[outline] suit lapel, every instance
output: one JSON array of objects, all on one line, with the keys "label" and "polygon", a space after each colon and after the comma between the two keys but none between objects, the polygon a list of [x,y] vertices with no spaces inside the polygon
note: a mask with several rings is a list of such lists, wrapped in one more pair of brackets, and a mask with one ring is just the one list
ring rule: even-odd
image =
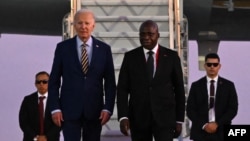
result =
[{"label": "suit lapel", "polygon": [[33,115],[34,117],[34,121],[35,119],[36,123],[39,123],[39,118],[38,114],[39,116],[38,102],[38,96],[37,92],[35,93],[33,94],[35,95],[33,95],[31,100],[33,101],[30,101],[31,105],[33,108],[33,112],[31,112],[35,115]]},{"label": "suit lapel", "polygon": [[208,95],[207,81],[206,77],[204,77],[199,81],[201,81],[199,85],[201,86],[199,86],[200,88],[199,87],[200,94],[199,98],[202,98],[200,100],[204,102],[205,103],[207,104],[203,106],[206,106],[202,108],[207,109],[208,109],[209,104],[208,101],[208,97],[209,93]]},{"label": "suit lapel", "polygon": [[201,91],[205,98],[206,100],[207,98],[207,104],[208,102],[208,94],[209,96],[207,86],[207,80],[205,76],[201,81],[202,81],[201,86]]},{"label": "suit lapel", "polygon": [[219,102],[221,98],[222,98],[224,97],[220,94],[223,94],[223,82],[221,78],[219,77],[218,79],[216,93],[215,104],[215,106],[218,100]]},{"label": "suit lapel", "polygon": [[168,59],[168,53],[164,50],[162,46],[159,45],[158,51],[158,55],[155,57],[159,57],[157,58],[156,59],[156,64],[157,62],[156,66],[156,70],[155,73],[154,78],[153,80],[161,77],[161,73],[167,73],[162,71],[168,71],[169,69],[164,68],[167,67],[166,64],[166,59]]},{"label": "suit lapel", "polygon": [[144,53],[144,52],[142,45],[140,48],[139,46],[138,53],[135,54],[139,54],[138,55],[134,57],[138,57],[133,60],[134,61],[138,61],[136,62],[135,63],[136,67],[133,67],[137,69],[137,71],[141,72],[141,73],[143,77],[144,79],[145,77],[145,81],[149,81],[148,79],[147,70],[146,61],[147,63],[146,58],[146,57]]},{"label": "suit lapel", "polygon": [[45,114],[44,123],[46,124],[47,119],[46,118],[46,117],[50,117],[50,115],[51,117],[49,108],[48,103],[48,99],[46,102],[45,112],[44,110]]},{"label": "suit lapel", "polygon": [[77,42],[76,35],[75,37],[69,40],[69,44],[70,46],[69,53],[73,56],[71,57],[75,60],[73,60],[74,64],[78,65],[76,66],[80,72],[81,73],[84,75],[83,70],[82,72],[82,67],[81,63],[79,59],[77,48]]},{"label": "suit lapel", "polygon": [[92,48],[93,46],[92,52],[92,56],[90,64],[90,68],[89,68],[90,70],[92,65],[93,67],[93,63],[94,65],[97,57],[98,57],[98,53],[99,51],[98,50],[99,46],[96,39],[93,37],[92,36],[93,41]]},{"label": "suit lapel", "polygon": [[166,56],[167,58],[167,56],[163,51],[161,48],[160,44],[158,50],[158,56],[155,56],[159,58],[156,58],[156,64],[157,62],[156,67],[155,74],[153,80],[159,76],[161,76],[159,74],[161,69],[162,70],[163,65],[164,65],[162,61]]}]

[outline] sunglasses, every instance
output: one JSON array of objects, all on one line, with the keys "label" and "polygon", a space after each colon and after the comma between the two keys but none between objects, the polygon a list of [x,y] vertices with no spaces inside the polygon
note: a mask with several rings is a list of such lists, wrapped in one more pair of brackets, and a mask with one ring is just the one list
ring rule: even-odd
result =
[{"label": "sunglasses", "polygon": [[213,66],[216,67],[220,64],[218,63],[206,63],[206,66],[209,67]]},{"label": "sunglasses", "polygon": [[36,80],[35,83],[38,84],[42,84],[40,83],[47,84],[48,82],[48,80]]}]

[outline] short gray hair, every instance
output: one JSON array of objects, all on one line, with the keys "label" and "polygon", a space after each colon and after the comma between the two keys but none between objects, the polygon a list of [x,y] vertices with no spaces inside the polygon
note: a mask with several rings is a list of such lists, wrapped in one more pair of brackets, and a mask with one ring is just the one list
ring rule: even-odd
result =
[{"label": "short gray hair", "polygon": [[74,16],[74,21],[73,22],[74,24],[76,20],[76,16],[83,13],[88,13],[92,15],[95,23],[95,16],[93,12],[94,11],[92,11],[88,9],[81,9],[77,11]]}]

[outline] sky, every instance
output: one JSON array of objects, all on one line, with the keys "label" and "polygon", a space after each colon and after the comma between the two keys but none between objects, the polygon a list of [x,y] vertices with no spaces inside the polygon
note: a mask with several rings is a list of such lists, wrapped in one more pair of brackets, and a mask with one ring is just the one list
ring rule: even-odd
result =
[{"label": "sky", "polygon": [[[0,92],[1,96],[0,103],[0,136],[1,140],[6,141],[20,140],[22,137],[22,133],[19,126],[18,117],[19,109],[24,96],[30,94],[36,90],[34,85],[35,75],[38,71],[45,71],[50,72],[55,48],[57,43],[61,41],[63,37],[53,36],[44,36],[22,35],[2,34],[0,38]],[[239,99],[239,109],[238,114],[233,121],[233,124],[250,124],[250,111],[249,113],[250,106],[249,102],[250,98],[249,94],[250,90],[250,67],[249,63],[250,53],[250,42],[234,42],[236,41],[229,42],[221,41],[219,46],[218,53],[221,59],[222,67],[220,71],[220,76],[224,77],[234,82],[235,84]],[[188,48],[188,62],[189,66],[188,70],[189,76],[189,86],[194,81],[201,77],[205,76],[205,72],[198,69],[198,49],[196,41],[190,41]]]}]

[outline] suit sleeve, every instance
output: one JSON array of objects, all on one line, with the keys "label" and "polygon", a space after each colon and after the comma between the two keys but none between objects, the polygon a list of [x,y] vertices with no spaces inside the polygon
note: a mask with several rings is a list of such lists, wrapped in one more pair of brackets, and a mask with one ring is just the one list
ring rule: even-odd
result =
[{"label": "suit sleeve", "polygon": [[[192,83],[189,93],[187,103],[187,115],[190,120],[195,123],[199,126],[199,129],[202,129],[202,127],[206,122],[207,124],[207,118],[204,119],[200,117],[198,113],[197,114],[198,109],[196,108],[198,108],[196,102],[196,98],[195,96],[199,90],[197,90],[197,86],[198,87],[196,83]],[[208,111],[203,111],[206,112]]]},{"label": "suit sleeve", "polygon": [[223,124],[231,122],[236,115],[237,115],[238,107],[238,99],[236,89],[234,83],[230,82],[229,82],[227,87],[227,91],[226,92],[228,93],[224,93],[228,95],[227,103],[228,105],[226,109],[220,118],[218,118],[217,123],[220,125],[225,125]]},{"label": "suit sleeve", "polygon": [[22,102],[19,113],[19,123],[20,127],[24,134],[30,137],[35,137],[36,135],[36,133],[32,127],[30,126],[32,121],[30,121],[29,116],[28,108],[29,109],[28,99],[25,97]]},{"label": "suit sleeve", "polygon": [[62,68],[62,57],[59,45],[57,45],[54,56],[53,64],[52,65],[52,69],[50,75],[48,89],[48,103],[50,106],[50,111],[57,110],[55,109],[60,109],[59,98],[59,89],[61,84]]},{"label": "suit sleeve", "polygon": [[128,67],[129,61],[128,63],[128,58],[127,54],[125,54],[121,67],[119,75],[117,90],[117,104],[118,120],[123,117],[128,117],[128,110],[129,112],[128,104],[128,100],[129,88],[128,84],[129,78]]},{"label": "suit sleeve", "polygon": [[115,73],[113,60],[111,50],[111,49],[108,45],[107,54],[106,52],[107,56],[106,68],[105,72],[104,77],[105,82],[104,80],[105,97],[105,102],[104,109],[106,109],[110,111],[111,115],[113,114],[114,104],[115,102],[116,90]]}]

